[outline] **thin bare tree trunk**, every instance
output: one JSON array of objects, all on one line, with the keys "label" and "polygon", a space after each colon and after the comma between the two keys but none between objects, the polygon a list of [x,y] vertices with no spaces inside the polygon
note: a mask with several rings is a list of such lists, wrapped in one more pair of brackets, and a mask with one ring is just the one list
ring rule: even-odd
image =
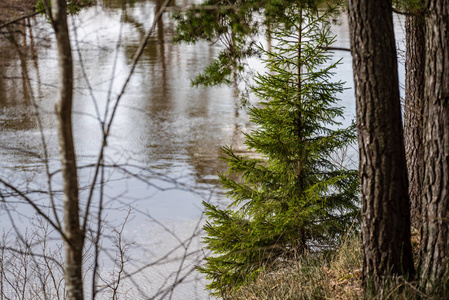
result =
[{"label": "thin bare tree trunk", "polygon": [[[302,104],[301,91],[302,83],[301,79],[302,57],[302,32],[303,12],[301,7],[299,12],[300,16],[300,22],[298,32],[298,43],[297,62],[298,66],[297,73],[297,85],[296,87],[297,91],[298,111],[297,118],[296,131],[298,142],[302,142],[302,110]],[[303,158],[301,153],[297,161],[297,169],[298,183],[299,189],[302,189],[303,183]]]},{"label": "thin bare tree trunk", "polygon": [[348,8],[357,110],[357,125],[360,163],[359,168],[362,207],[361,224],[363,256],[363,279],[365,287],[372,286],[376,290],[382,288],[382,278],[391,275],[414,275],[414,270],[410,238],[410,212],[406,166],[400,105],[396,53],[392,17],[392,0],[377,1],[367,0],[348,0]]},{"label": "thin bare tree trunk", "polygon": [[63,181],[64,203],[64,233],[66,237],[65,244],[65,277],[66,283],[67,299],[72,300],[83,300],[82,262],[82,256],[84,241],[84,234],[80,227],[79,210],[78,182],[75,151],[73,139],[72,124],[73,73],[73,68],[70,41],[67,22],[67,8],[66,0],[52,0],[52,20],[57,42],[59,77],[58,94],[55,106],[58,123],[58,134]]},{"label": "thin bare tree trunk", "polygon": [[449,198],[449,0],[430,0],[428,4],[428,10],[426,22],[426,66],[424,128],[424,142],[426,146],[424,155],[423,216],[423,225],[421,235],[420,262],[419,272],[420,272],[421,287],[429,291],[449,288]]},{"label": "thin bare tree trunk", "polygon": [[[303,107],[302,102],[301,92],[302,86],[302,65],[303,67],[302,58],[302,35],[303,25],[302,27],[303,19],[303,8],[301,7],[299,11],[300,20],[298,32],[298,41],[297,62],[298,66],[297,73],[297,80],[296,84],[297,94],[297,102],[298,110],[296,124],[296,130],[297,138],[298,142],[302,142],[303,138],[303,127],[302,120],[303,122],[302,107]],[[299,153],[299,156],[297,162],[297,180],[298,190],[303,190],[304,186],[303,161],[304,157],[303,153]],[[299,243],[296,248],[299,254],[303,254],[306,250],[305,235],[304,228],[301,228],[298,233],[298,237]]]}]

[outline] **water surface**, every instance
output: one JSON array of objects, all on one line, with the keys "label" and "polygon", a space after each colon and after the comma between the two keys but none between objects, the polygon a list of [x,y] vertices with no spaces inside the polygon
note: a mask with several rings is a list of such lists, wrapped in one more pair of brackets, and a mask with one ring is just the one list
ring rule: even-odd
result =
[{"label": "water surface", "polygon": [[[217,172],[225,171],[225,166],[219,158],[221,145],[232,145],[238,152],[246,153],[241,132],[252,129],[246,114],[231,87],[193,88],[189,82],[220,52],[220,45],[211,45],[201,42],[194,45],[172,44],[175,23],[167,12],[158,24],[138,64],[115,115],[105,153],[103,202],[104,251],[101,257],[101,271],[106,279],[114,269],[111,260],[115,256],[114,237],[130,210],[130,216],[123,231],[123,236],[129,244],[125,269],[129,273],[139,270],[131,279],[124,279],[121,288],[123,299],[137,298],[207,299],[204,278],[192,270],[207,253],[201,249],[199,235],[202,222],[202,201],[223,202],[224,198],[217,181]],[[1,31],[0,40],[0,176],[22,189],[32,192],[30,196],[43,206],[47,198],[45,157],[48,156],[49,172],[59,170],[57,141],[53,111],[58,76],[56,53],[52,31],[43,17],[37,17]],[[141,40],[150,26],[163,1],[153,0],[103,0],[70,19],[75,74],[74,131],[80,176],[81,199],[87,199],[96,161],[100,150],[102,133],[100,124],[110,113],[128,75],[133,57]],[[347,89],[342,95],[342,105],[346,106],[344,124],[348,125],[354,116],[355,108],[352,86],[351,55],[347,52],[336,52],[332,60],[343,60],[336,73],[336,80],[345,80]],[[6,230],[13,222],[22,234],[31,229],[29,218],[33,213],[27,204],[15,203],[3,207],[15,210],[15,217],[10,218],[3,212],[1,223]],[[350,47],[346,19],[343,15],[333,30],[339,36],[336,46]],[[92,211],[92,229],[96,228],[96,217],[100,194],[98,189],[94,195],[94,207]],[[185,277],[172,294],[163,292],[172,284]],[[60,178],[57,172],[51,181],[55,189],[60,189]],[[186,6],[193,1],[172,1],[172,6]],[[400,20],[396,24],[396,33],[402,35],[402,26]],[[56,199],[60,208],[60,193],[56,193]],[[261,68],[256,62],[250,61],[251,66]],[[41,147],[45,139],[46,151]]]}]

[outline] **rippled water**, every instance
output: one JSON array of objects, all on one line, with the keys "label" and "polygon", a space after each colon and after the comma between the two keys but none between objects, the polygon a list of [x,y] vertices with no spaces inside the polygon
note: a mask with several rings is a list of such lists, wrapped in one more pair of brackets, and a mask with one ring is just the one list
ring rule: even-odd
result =
[{"label": "rippled water", "polygon": [[[101,268],[104,276],[112,271],[112,264],[106,253],[114,254],[114,230],[119,228],[131,207],[131,214],[122,234],[130,244],[127,254],[131,259],[126,265],[127,272],[140,271],[122,283],[123,299],[129,298],[170,297],[170,293],[164,295],[164,289],[180,278],[186,277],[172,295],[172,299],[204,299],[209,297],[204,290],[205,280],[196,272],[189,273],[204,255],[198,235],[202,215],[201,202],[207,200],[216,202],[223,198],[217,183],[217,172],[226,168],[219,158],[221,145],[231,145],[240,152],[245,152],[241,131],[249,131],[251,126],[232,89],[227,87],[207,88],[192,88],[189,81],[204,68],[219,52],[221,46],[202,43],[191,45],[176,45],[171,42],[175,26],[169,13],[165,13],[149,42],[121,101],[111,129],[105,156],[106,160],[104,199],[105,237]],[[42,135],[45,139],[49,160],[50,172],[57,171],[59,164],[53,106],[58,75],[56,53],[51,28],[42,16],[1,31],[0,44],[0,176],[22,189],[33,192],[32,196],[38,204],[45,202],[46,176],[43,160]],[[99,122],[110,105],[108,99],[115,100],[128,74],[135,51],[163,1],[151,0],[103,0],[70,19],[71,33],[75,64],[74,134],[80,171],[81,199],[87,199],[87,191],[93,175],[91,164],[95,162],[100,149],[101,133]],[[349,52],[337,52],[333,60],[342,59],[342,65],[337,69],[336,79],[346,81],[348,89],[342,95],[343,105],[347,107],[345,124],[349,124],[355,112],[352,84],[351,58]],[[7,230],[13,221],[23,234],[30,226],[28,218],[33,213],[27,205],[17,203],[2,207],[16,210],[11,220],[3,211],[0,223]],[[338,36],[337,46],[349,47],[349,36],[344,16],[333,30]],[[56,189],[60,188],[60,179],[57,172],[52,181]],[[170,5],[184,6],[192,2],[177,0]],[[402,34],[402,23],[397,21],[396,32]],[[196,236],[178,249],[181,241]],[[36,112],[42,124],[40,129],[36,120]],[[99,197],[98,191],[94,197],[96,208]]]}]

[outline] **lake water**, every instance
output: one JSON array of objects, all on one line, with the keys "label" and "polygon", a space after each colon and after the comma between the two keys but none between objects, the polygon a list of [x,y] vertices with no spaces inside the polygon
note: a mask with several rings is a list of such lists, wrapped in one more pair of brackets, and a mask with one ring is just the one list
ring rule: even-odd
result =
[{"label": "lake water", "polygon": [[[221,145],[231,145],[237,152],[246,153],[241,132],[250,131],[251,125],[232,88],[228,87],[192,88],[189,81],[204,68],[220,52],[220,45],[211,45],[202,42],[194,45],[176,45],[171,42],[175,26],[170,13],[165,13],[161,19],[142,56],[120,103],[111,128],[105,158],[103,201],[103,251],[100,257],[101,275],[107,283],[114,269],[116,235],[129,212],[131,212],[122,235],[127,244],[125,271],[133,275],[121,281],[119,299],[208,299],[208,294],[203,290],[207,281],[192,268],[200,263],[207,253],[201,248],[200,239],[203,221],[201,201],[226,203],[217,181],[217,172],[225,171],[225,166],[219,158]],[[45,205],[46,173],[43,161],[42,135],[47,148],[49,173],[59,169],[57,142],[53,109],[58,75],[56,53],[52,31],[43,16],[1,30],[0,42],[0,177],[27,192],[36,203]],[[79,15],[70,18],[71,33],[75,70],[74,131],[80,176],[81,198],[85,202],[93,176],[93,169],[101,144],[100,120],[104,120],[105,109],[110,110],[128,75],[133,56],[163,1],[153,0],[99,0],[96,6],[84,9]],[[19,231],[9,235],[24,235],[35,230],[28,218],[34,214],[29,206],[19,202],[10,204],[2,203],[1,223],[6,233],[13,223]],[[345,111],[345,124],[349,124],[355,113],[355,104],[352,87],[351,57],[349,52],[335,52],[334,60],[343,59],[336,73],[336,80],[345,80],[347,89],[341,96]],[[337,46],[349,48],[349,36],[346,19],[343,15],[333,30],[338,36]],[[403,34],[403,21],[396,19],[397,40],[401,45]],[[55,189],[60,189],[60,179],[57,172],[51,181]],[[92,230],[96,230],[96,214],[99,209],[92,209]],[[193,1],[172,1],[171,6],[186,6]],[[98,207],[100,195],[98,189],[94,196],[94,206]],[[173,293],[165,291],[180,280]],[[250,66],[260,68],[256,61],[250,61]],[[89,290],[90,283],[88,274],[85,282]],[[41,122],[40,127],[36,119],[36,112]],[[60,200],[60,193],[55,193],[56,200]],[[102,298],[109,295],[106,288]],[[6,214],[6,208],[12,211],[11,215]],[[400,72],[403,79],[403,67]]]}]

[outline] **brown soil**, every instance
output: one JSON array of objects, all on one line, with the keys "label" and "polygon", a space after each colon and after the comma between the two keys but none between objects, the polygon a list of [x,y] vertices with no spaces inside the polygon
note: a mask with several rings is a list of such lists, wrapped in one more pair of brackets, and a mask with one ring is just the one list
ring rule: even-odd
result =
[{"label": "brown soil", "polygon": [[37,0],[0,0],[0,25],[25,15],[32,13],[37,2]]}]

